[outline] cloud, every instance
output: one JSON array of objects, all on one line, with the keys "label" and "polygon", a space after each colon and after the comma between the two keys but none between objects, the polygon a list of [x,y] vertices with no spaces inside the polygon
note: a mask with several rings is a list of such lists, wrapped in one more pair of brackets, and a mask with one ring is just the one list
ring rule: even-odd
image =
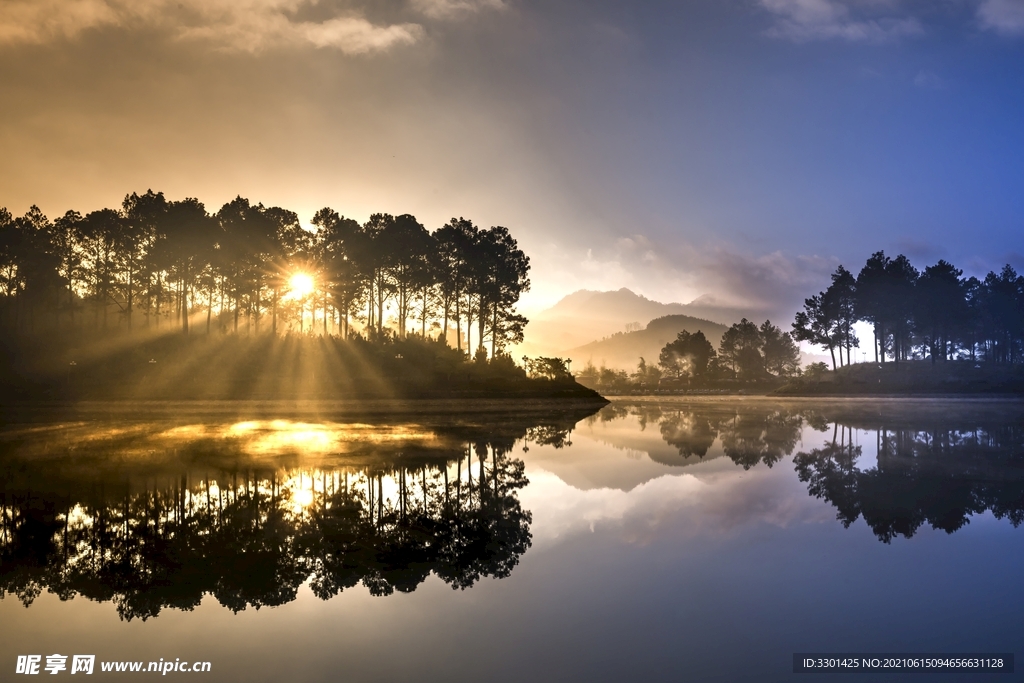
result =
[{"label": "cloud", "polygon": [[298,20],[297,14],[317,4],[317,0],[6,0],[0,4],[0,43],[42,43],[71,38],[91,29],[113,27],[125,29],[142,28],[166,28],[175,39],[204,41],[218,48],[253,52],[267,48],[300,45],[336,49],[348,55],[384,51],[396,46],[417,42],[423,35],[422,27],[414,23],[376,25],[354,11],[337,11],[321,21]]},{"label": "cloud", "polygon": [[412,7],[428,17],[442,19],[451,19],[489,9],[504,9],[506,6],[503,0],[411,0]]},{"label": "cloud", "polygon": [[766,32],[769,36],[801,42],[820,40],[839,39],[851,42],[884,42],[923,33],[923,27],[918,19],[898,11],[898,3],[881,0],[872,1],[834,0],[759,0],[760,5],[776,16],[776,23]]},{"label": "cloud", "polygon": [[1005,35],[1016,36],[1024,34],[1024,0],[983,0],[979,6],[977,12],[978,19],[983,27]]},{"label": "cloud", "polygon": [[698,246],[680,241],[668,243],[655,242],[644,235],[638,234],[618,239],[611,248],[603,250],[591,248],[582,262],[581,274],[585,282],[574,283],[576,288],[616,289],[623,286],[658,300],[688,302],[703,295],[712,295],[715,305],[770,314],[791,313],[807,296],[828,284],[828,275],[839,265],[835,258],[815,256],[790,256],[779,251],[758,255],[745,254],[725,245]]},{"label": "cloud", "polygon": [[105,0],[70,0],[63,2],[56,0],[12,0],[0,3],[0,43],[40,43],[55,38],[71,37],[84,30],[119,22],[119,12]]},{"label": "cloud", "polygon": [[533,513],[534,523],[531,529],[537,549],[552,547],[576,535],[595,532],[610,532],[629,544],[646,545],[658,538],[670,535],[677,538],[693,537],[698,535],[726,537],[759,524],[785,528],[806,524],[828,524],[835,519],[834,511],[819,500],[808,495],[796,481],[788,462],[771,469],[763,467],[744,472],[730,465],[730,470],[697,476],[690,474],[664,475],[641,484],[628,491],[606,488],[580,490],[562,481],[557,475],[530,465],[528,460],[527,473],[531,485],[521,493],[522,504]]}]

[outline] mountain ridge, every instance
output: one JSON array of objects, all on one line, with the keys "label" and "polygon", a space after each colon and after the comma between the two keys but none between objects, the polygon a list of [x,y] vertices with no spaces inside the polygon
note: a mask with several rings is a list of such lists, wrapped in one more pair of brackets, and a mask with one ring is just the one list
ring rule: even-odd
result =
[{"label": "mountain ridge", "polygon": [[526,330],[526,339],[520,350],[529,355],[565,355],[570,351],[603,339],[620,332],[644,330],[651,321],[668,316],[682,316],[727,326],[745,317],[757,316],[755,312],[729,306],[712,295],[705,294],[686,304],[676,302],[664,303],[650,299],[624,287],[617,290],[604,291],[581,289],[566,295],[549,308],[533,314]]},{"label": "mountain ridge", "polygon": [[717,348],[724,333],[729,327],[712,321],[685,315],[669,315],[651,320],[644,329],[627,332],[618,332],[605,338],[569,350],[568,355],[577,366],[581,368],[585,362],[616,369],[634,369],[642,356],[648,363],[656,364],[662,348],[684,330],[693,333],[701,331],[712,345]]}]

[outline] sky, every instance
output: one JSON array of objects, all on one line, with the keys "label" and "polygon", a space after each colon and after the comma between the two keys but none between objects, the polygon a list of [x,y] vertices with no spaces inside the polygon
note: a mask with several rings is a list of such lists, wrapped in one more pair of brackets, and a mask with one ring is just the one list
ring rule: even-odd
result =
[{"label": "sky", "polygon": [[236,195],[297,211],[305,222],[323,205],[362,221],[374,212],[411,213],[432,230],[455,216],[509,228],[532,261],[532,289],[523,303],[527,310],[540,308],[577,289],[631,289],[656,300],[686,302],[704,294],[735,304],[780,310],[823,288],[840,262],[856,272],[872,252],[905,253],[919,268],[944,258],[975,275],[1010,264],[1024,271],[1024,0],[0,0],[0,204],[18,215],[35,203],[51,216],[118,205],[125,194],[151,188],[175,199],[195,195],[212,211]]}]

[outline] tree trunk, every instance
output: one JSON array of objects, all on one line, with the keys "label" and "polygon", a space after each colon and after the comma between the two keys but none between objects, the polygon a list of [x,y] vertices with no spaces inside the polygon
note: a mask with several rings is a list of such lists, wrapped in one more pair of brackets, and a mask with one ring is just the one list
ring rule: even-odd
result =
[{"label": "tree trunk", "polygon": [[496,340],[497,330],[498,308],[497,303],[495,303],[493,308],[492,319],[492,346],[491,355],[492,361],[496,356]]},{"label": "tree trunk", "polygon": [[276,337],[278,329],[278,312],[279,288],[276,284],[273,289],[272,312],[272,334]]},{"label": "tree trunk", "polygon": [[189,334],[188,303],[188,295],[189,285],[186,279],[182,284],[181,290],[182,290],[181,296],[182,302],[181,301],[182,315],[182,326],[183,334],[187,336]]},{"label": "tree trunk", "polygon": [[133,308],[133,264],[129,260],[129,265],[127,285],[126,308],[127,306],[127,325],[130,332],[133,324],[132,316]]}]

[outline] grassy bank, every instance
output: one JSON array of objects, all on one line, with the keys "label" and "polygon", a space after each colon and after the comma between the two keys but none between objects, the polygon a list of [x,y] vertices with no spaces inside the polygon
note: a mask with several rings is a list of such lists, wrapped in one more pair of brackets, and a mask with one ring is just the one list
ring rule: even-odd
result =
[{"label": "grassy bank", "polygon": [[126,335],[111,339],[3,339],[0,379],[7,400],[63,400],[278,399],[509,398],[522,399],[541,398],[602,400],[599,394],[570,380],[530,377],[508,357],[471,361],[458,351],[436,341],[415,339],[372,341],[302,336],[168,335],[143,339]]},{"label": "grassy bank", "polygon": [[1020,395],[1024,394],[1024,367],[985,362],[951,361],[931,363],[928,359],[895,363],[859,363],[813,377],[805,376],[793,379],[776,391],[774,395],[793,396],[842,395]]}]

